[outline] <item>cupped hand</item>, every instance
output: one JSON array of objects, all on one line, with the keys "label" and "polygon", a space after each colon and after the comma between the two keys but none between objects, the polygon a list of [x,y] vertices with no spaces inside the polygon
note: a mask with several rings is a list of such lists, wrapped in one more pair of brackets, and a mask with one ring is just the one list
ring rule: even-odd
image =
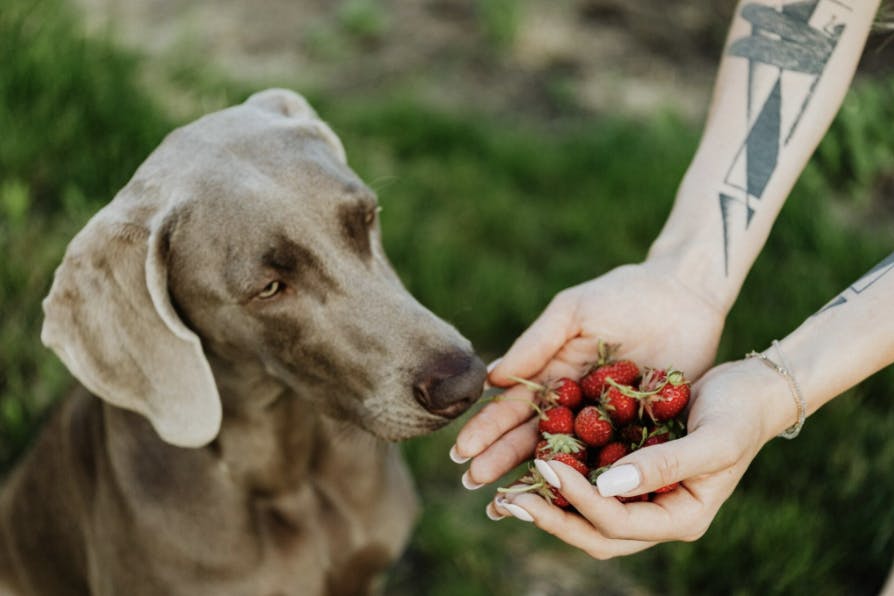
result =
[{"label": "cupped hand", "polygon": [[713,363],[726,312],[676,276],[668,263],[655,260],[617,268],[600,277],[558,293],[537,320],[517,340],[490,373],[489,382],[496,386],[511,386],[502,396],[487,405],[466,423],[459,433],[450,457],[459,464],[474,458],[463,477],[463,485],[471,489],[495,481],[518,464],[530,458],[537,441],[537,422],[530,404],[533,397],[531,390],[522,385],[514,385],[513,376],[543,382],[564,377],[579,378],[596,359],[600,341],[620,344],[619,357],[630,358],[641,365],[662,368],[673,366],[693,379],[700,375]]},{"label": "cupped hand", "polygon": [[[509,514],[534,524],[599,560],[640,551],[656,543],[676,540],[691,541],[701,537],[732,492],[761,447],[796,415],[786,384],[777,374],[754,359],[715,367],[694,385],[688,420],[689,433],[683,438],[640,449],[621,459],[599,477],[595,487],[582,475],[560,462],[534,462],[544,479],[556,486],[578,513],[563,510],[532,494],[500,495],[488,508],[488,515],[495,519]],[[630,497],[648,493],[676,482],[680,483],[675,490],[656,496],[652,501],[623,503],[614,496]]]}]

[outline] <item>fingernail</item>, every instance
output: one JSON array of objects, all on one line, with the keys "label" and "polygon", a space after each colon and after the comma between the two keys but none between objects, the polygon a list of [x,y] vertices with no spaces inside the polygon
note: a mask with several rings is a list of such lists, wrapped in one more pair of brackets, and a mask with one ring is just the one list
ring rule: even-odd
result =
[{"label": "fingernail", "polygon": [[475,490],[483,486],[483,484],[477,483],[471,479],[470,472],[469,470],[466,470],[461,479],[462,484],[466,489],[471,490]]},{"label": "fingernail", "polygon": [[625,493],[637,487],[641,481],[639,473],[636,467],[631,464],[624,464],[609,469],[597,477],[597,486],[600,493],[603,497],[607,497],[614,496]]},{"label": "fingernail", "polygon": [[543,478],[547,482],[556,489],[561,489],[561,484],[558,476],[551,466],[546,461],[538,459],[534,459],[534,464],[537,470]]},{"label": "fingernail", "polygon": [[512,514],[516,518],[522,521],[529,522],[533,522],[533,517],[526,510],[519,506],[513,503],[503,502],[501,506]]},{"label": "fingernail", "polygon": [[458,464],[462,464],[469,461],[470,457],[466,457],[462,456],[458,453],[456,445],[453,445],[450,450],[449,455],[450,459],[454,462]]},{"label": "fingernail", "polygon": [[[487,365],[486,369],[488,376],[494,368],[498,365],[502,358],[498,358]],[[483,390],[486,391],[489,389],[493,388],[489,381],[488,377],[485,377],[485,380],[483,384]]]},{"label": "fingernail", "polygon": [[496,507],[492,501],[487,506],[485,511],[488,518],[493,521],[499,521],[505,518],[506,516],[497,511]]}]

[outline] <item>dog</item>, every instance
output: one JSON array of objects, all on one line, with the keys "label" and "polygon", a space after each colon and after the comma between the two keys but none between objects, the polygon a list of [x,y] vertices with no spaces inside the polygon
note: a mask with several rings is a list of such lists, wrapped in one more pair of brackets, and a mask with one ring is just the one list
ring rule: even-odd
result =
[{"label": "dog", "polygon": [[404,548],[419,512],[415,489],[394,442],[439,429],[479,398],[487,371],[460,332],[420,305],[401,284],[381,246],[376,196],[349,167],[341,141],[298,93],[273,88],[251,96],[242,104],[207,115],[169,134],[124,187],[71,241],[43,305],[45,316],[41,337],[81,384],[61,405],[8,479],[0,498],[0,595],[173,595],[258,596],[367,594]]}]

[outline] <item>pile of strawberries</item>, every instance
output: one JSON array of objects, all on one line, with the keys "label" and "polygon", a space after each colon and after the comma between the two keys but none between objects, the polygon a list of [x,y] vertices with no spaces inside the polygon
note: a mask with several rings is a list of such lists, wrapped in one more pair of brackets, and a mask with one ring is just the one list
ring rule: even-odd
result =
[{"label": "pile of strawberries", "polygon": [[[515,379],[535,390],[536,400],[534,406],[540,417],[538,428],[541,436],[533,457],[543,460],[557,460],[577,470],[595,485],[597,477],[618,460],[636,449],[665,442],[682,436],[686,433],[683,411],[690,399],[690,387],[682,372],[672,369],[642,369],[631,360],[611,359],[618,346],[604,344],[600,346],[598,360],[579,381],[564,377],[545,386],[522,379]],[[534,466],[530,465],[528,471],[514,487],[500,490],[506,492],[535,491],[560,508],[570,508],[568,501],[554,488],[544,481]],[[651,493],[630,497],[616,497],[623,502],[651,500],[657,494],[676,489],[676,483]]]}]

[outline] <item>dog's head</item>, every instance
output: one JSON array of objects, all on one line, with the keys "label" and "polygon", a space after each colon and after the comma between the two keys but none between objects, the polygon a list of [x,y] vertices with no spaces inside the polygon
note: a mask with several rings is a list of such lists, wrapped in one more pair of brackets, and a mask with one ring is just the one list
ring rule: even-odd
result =
[{"label": "dog's head", "polygon": [[215,376],[245,374],[244,385],[280,383],[326,413],[353,422],[382,438],[396,440],[434,430],[465,410],[478,398],[486,371],[467,340],[411,297],[391,268],[380,244],[376,195],[349,169],[341,142],[302,97],[285,90],[269,90],[252,96],[244,104],[206,116],[170,134],[111,203],[99,212],[71,242],[44,305],[46,318],[41,336],[85,386],[103,399],[146,416],[163,439],[175,445],[200,446],[216,437],[223,409]]}]

